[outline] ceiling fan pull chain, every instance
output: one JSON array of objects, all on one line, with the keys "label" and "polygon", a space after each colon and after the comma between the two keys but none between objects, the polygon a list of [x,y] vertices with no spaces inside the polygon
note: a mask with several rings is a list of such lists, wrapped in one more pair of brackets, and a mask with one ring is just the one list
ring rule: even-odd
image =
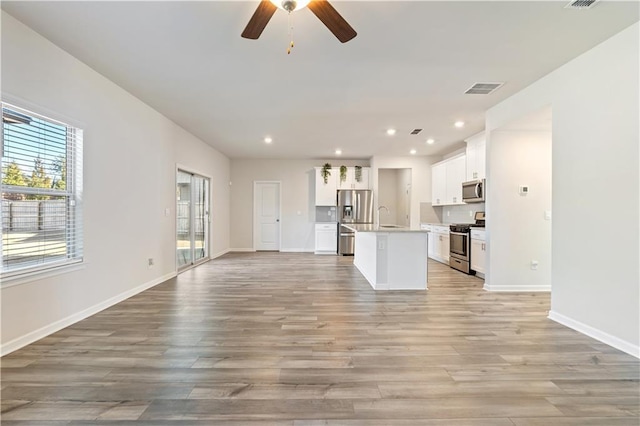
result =
[{"label": "ceiling fan pull chain", "polygon": [[294,46],[293,37],[293,22],[292,24],[293,19],[290,11],[288,14],[288,22],[290,41],[289,47],[287,49],[287,54],[291,54],[291,50]]}]

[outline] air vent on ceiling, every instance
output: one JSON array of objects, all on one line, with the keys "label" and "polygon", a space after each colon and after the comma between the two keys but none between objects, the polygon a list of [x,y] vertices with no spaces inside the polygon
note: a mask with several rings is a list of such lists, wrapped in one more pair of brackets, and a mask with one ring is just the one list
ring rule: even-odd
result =
[{"label": "air vent on ceiling", "polygon": [[505,83],[476,83],[471,87],[465,91],[465,94],[479,94],[486,95],[491,93],[503,85]]},{"label": "air vent on ceiling", "polygon": [[420,133],[423,130],[421,129],[415,129],[409,134],[414,135],[416,135]]},{"label": "air vent on ceiling", "polygon": [[572,9],[588,9],[592,7],[598,0],[573,0],[575,1],[570,1],[565,7],[565,8]]}]

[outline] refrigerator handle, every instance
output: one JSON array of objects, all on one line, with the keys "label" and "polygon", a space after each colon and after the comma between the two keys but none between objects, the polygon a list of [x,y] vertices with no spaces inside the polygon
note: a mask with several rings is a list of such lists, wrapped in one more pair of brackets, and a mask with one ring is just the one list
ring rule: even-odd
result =
[{"label": "refrigerator handle", "polygon": [[361,208],[360,197],[360,193],[356,193],[356,219],[359,223],[361,220]]}]

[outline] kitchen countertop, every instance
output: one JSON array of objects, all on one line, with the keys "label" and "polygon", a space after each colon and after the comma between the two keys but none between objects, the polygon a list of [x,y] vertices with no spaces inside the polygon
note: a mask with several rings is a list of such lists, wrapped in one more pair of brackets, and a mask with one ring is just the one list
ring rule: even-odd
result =
[{"label": "kitchen countertop", "polygon": [[430,232],[417,227],[395,227],[395,225],[392,227],[385,227],[385,225],[380,226],[369,224],[343,224],[341,225],[356,232],[365,232],[388,233],[425,233]]}]

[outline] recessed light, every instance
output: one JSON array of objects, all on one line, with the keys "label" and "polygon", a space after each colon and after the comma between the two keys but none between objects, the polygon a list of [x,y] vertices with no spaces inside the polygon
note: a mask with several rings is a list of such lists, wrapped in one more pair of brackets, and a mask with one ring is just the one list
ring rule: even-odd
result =
[{"label": "recessed light", "polygon": [[338,149],[336,151],[335,149],[335,153],[336,155],[340,155],[342,154],[342,150]]},{"label": "recessed light", "polygon": [[454,125],[456,128],[460,128],[464,127],[465,123],[462,121],[456,121],[454,124]]},{"label": "recessed light", "polygon": [[265,137],[264,140],[265,143],[269,144],[273,142],[273,139],[270,137]]},{"label": "recessed light", "polygon": [[410,151],[410,155],[411,154],[413,155],[417,153],[416,149],[411,149]]},{"label": "recessed light", "polygon": [[390,128],[388,129],[387,129],[386,133],[388,134],[386,135],[392,136],[396,134],[396,129]]},{"label": "recessed light", "polygon": [[434,144],[435,142],[436,141],[432,138],[430,138],[426,140],[426,143],[430,145]]}]

